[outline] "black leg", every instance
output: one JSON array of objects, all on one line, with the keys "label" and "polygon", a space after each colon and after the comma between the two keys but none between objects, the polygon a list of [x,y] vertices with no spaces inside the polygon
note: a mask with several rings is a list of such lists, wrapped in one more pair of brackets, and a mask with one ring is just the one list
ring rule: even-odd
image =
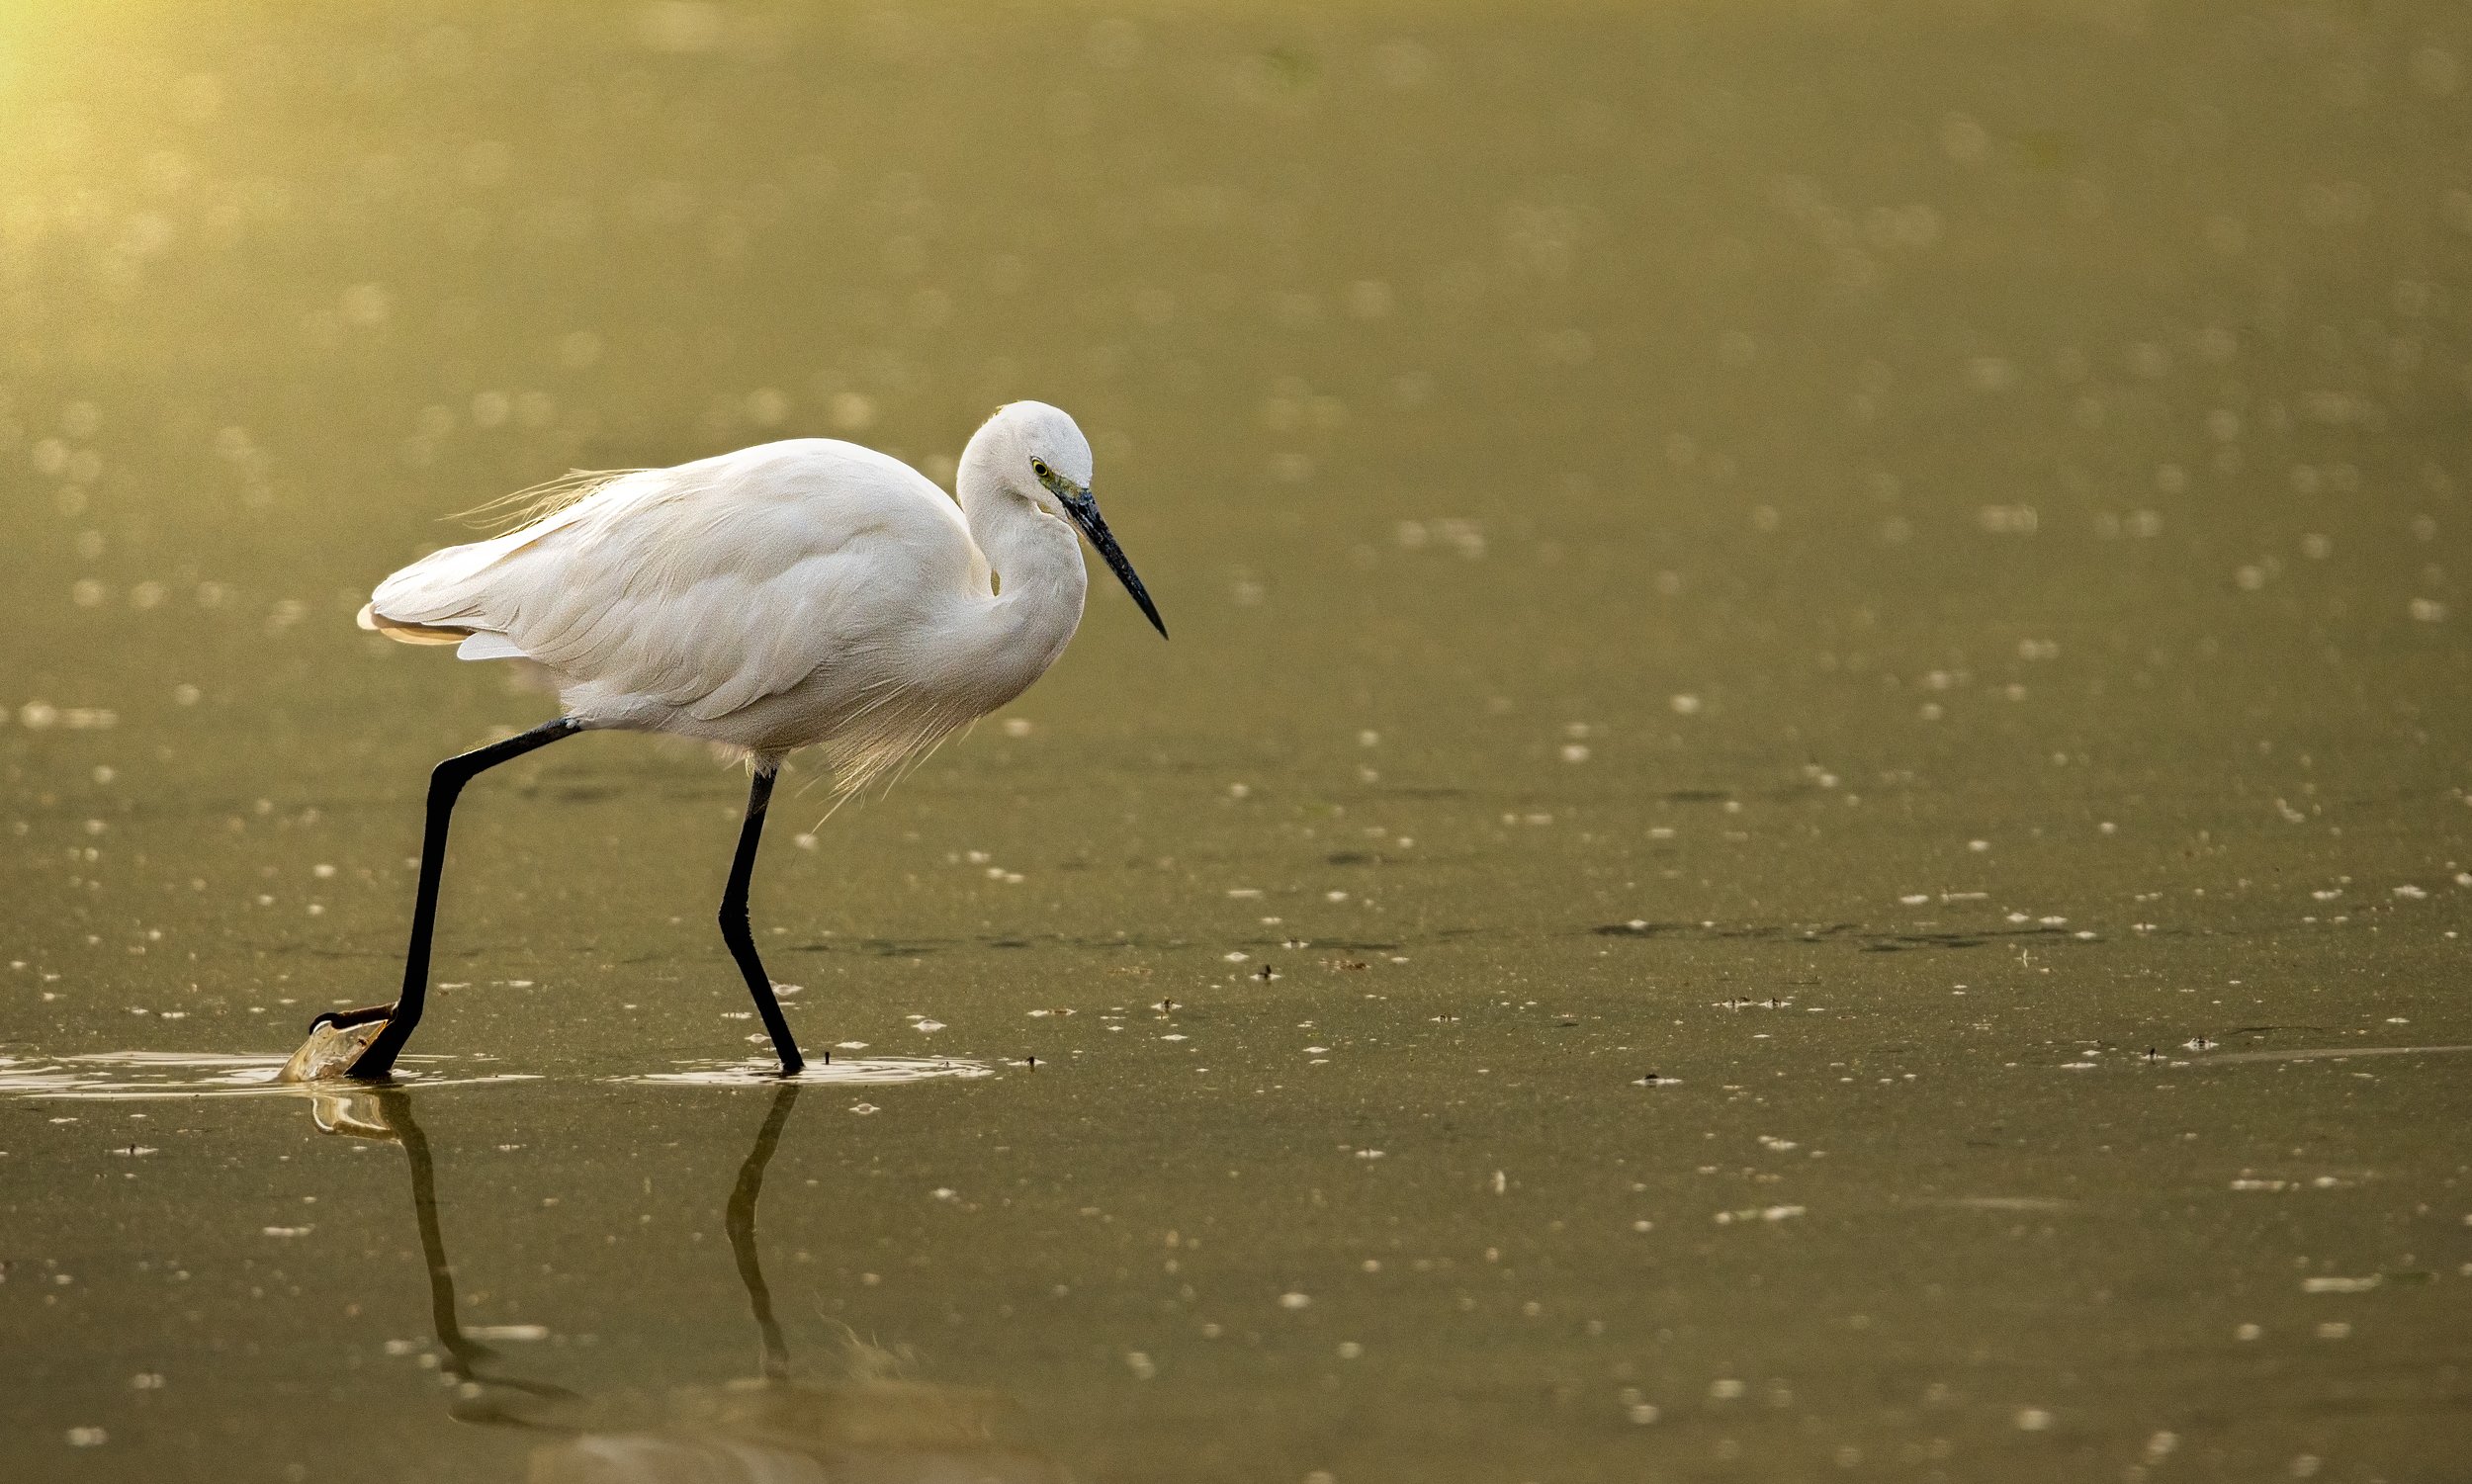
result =
[{"label": "black leg", "polygon": [[759,957],[749,925],[748,895],[768,804],[777,768],[759,764],[752,778],[746,817],[718,916],[721,932],[744,977],[777,1054],[784,1075],[795,1075],[805,1063],[772,990],[771,983]]},{"label": "black leg", "polygon": [[409,944],[400,996],[393,1007],[331,1012],[316,1019],[347,1027],[386,1015],[386,1026],[348,1070],[350,1078],[372,1080],[387,1077],[423,1013],[438,897],[453,807],[463,786],[482,772],[582,730],[581,723],[564,717],[517,736],[445,760],[433,769],[427,800],[426,822]]}]

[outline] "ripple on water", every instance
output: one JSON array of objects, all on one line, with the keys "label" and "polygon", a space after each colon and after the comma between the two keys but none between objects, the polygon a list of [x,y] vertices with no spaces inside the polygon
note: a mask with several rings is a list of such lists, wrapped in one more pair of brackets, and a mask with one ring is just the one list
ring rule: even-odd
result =
[{"label": "ripple on water", "polygon": [[[53,1058],[0,1057],[0,1096],[32,1096],[95,1100],[246,1095],[306,1096],[335,1091],[332,1083],[284,1083],[277,1078],[287,1059],[284,1054],[243,1054],[114,1052]],[[526,1074],[456,1075],[398,1065],[397,1081],[424,1087],[462,1086],[535,1080]],[[405,1058],[435,1063],[437,1058]]]},{"label": "ripple on water", "polygon": [[975,1079],[993,1075],[995,1069],[981,1062],[956,1058],[884,1056],[869,1058],[835,1057],[830,1063],[810,1063],[794,1077],[784,1078],[772,1060],[681,1063],[680,1070],[612,1078],[614,1082],[669,1086],[750,1087],[822,1084],[878,1085],[948,1079]]},{"label": "ripple on water", "polygon": [[2342,1060],[2360,1057],[2435,1055],[2472,1052],[2472,1045],[2458,1044],[2403,1046],[2382,1045],[2310,1047],[2238,1051],[2205,1058],[2193,1064],[2206,1067],[2254,1062],[2314,1060]]}]

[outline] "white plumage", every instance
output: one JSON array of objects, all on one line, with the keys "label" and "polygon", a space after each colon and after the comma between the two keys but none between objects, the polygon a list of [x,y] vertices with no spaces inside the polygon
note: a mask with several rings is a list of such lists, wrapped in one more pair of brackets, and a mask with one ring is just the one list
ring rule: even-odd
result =
[{"label": "white plumage", "polygon": [[970,438],[957,471],[958,503],[898,460],[837,440],[787,440],[675,467],[562,480],[556,505],[511,534],[436,552],[386,578],[360,613],[361,625],[410,643],[454,643],[465,659],[522,659],[554,679],[567,713],[546,725],[443,761],[434,768],[401,993],[393,1004],[322,1013],[288,1070],[349,1058],[348,1077],[386,1078],[422,1016],[452,811],[463,786],[486,770],[584,730],[615,728],[674,733],[743,748],[753,766],[747,809],[718,922],[786,1075],[805,1065],[749,927],[748,892],[780,758],[800,746],[822,745],[844,795],[928,749],[953,730],[1015,698],[1049,667],[1077,629],[1088,585],[1075,530],[1092,542],[1155,627],[1166,629],[1091,495],[1091,448],[1069,416],[1040,402],[1003,407]]},{"label": "white plumage", "polygon": [[970,441],[958,470],[959,504],[901,461],[845,442],[808,438],[768,444],[670,468],[611,475],[517,531],[432,554],[380,582],[360,621],[406,642],[456,643],[464,659],[524,658],[544,667],[577,724],[679,734],[742,747],[765,765],[796,748],[821,744],[843,793],[860,787],[1019,694],[1059,656],[1080,619],[1087,585],[1075,526],[1090,536],[1156,623],[1156,614],[1089,498],[1092,453],[1074,421],[1056,408],[1026,401],[1002,408]]}]

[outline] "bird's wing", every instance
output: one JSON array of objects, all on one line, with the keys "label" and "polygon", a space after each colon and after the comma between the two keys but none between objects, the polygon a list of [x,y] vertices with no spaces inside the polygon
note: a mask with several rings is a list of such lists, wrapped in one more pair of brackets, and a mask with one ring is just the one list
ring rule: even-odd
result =
[{"label": "bird's wing", "polygon": [[461,629],[482,637],[476,657],[528,656],[573,681],[593,683],[609,694],[647,697],[708,722],[798,684],[825,664],[902,643],[927,605],[969,591],[984,566],[954,503],[922,476],[884,455],[828,440],[795,440],[620,479],[553,519],[557,524],[436,554],[383,583],[371,603],[376,616],[397,625]]}]

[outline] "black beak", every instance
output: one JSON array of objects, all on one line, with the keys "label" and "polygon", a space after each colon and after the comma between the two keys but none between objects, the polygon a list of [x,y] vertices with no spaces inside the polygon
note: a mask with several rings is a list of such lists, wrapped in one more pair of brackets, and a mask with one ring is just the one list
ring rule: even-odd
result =
[{"label": "black beak", "polygon": [[1118,545],[1101,514],[1094,496],[1087,489],[1069,494],[1059,493],[1059,499],[1068,516],[1103,558],[1147,618],[1165,639],[1168,632],[1146,588]]}]

